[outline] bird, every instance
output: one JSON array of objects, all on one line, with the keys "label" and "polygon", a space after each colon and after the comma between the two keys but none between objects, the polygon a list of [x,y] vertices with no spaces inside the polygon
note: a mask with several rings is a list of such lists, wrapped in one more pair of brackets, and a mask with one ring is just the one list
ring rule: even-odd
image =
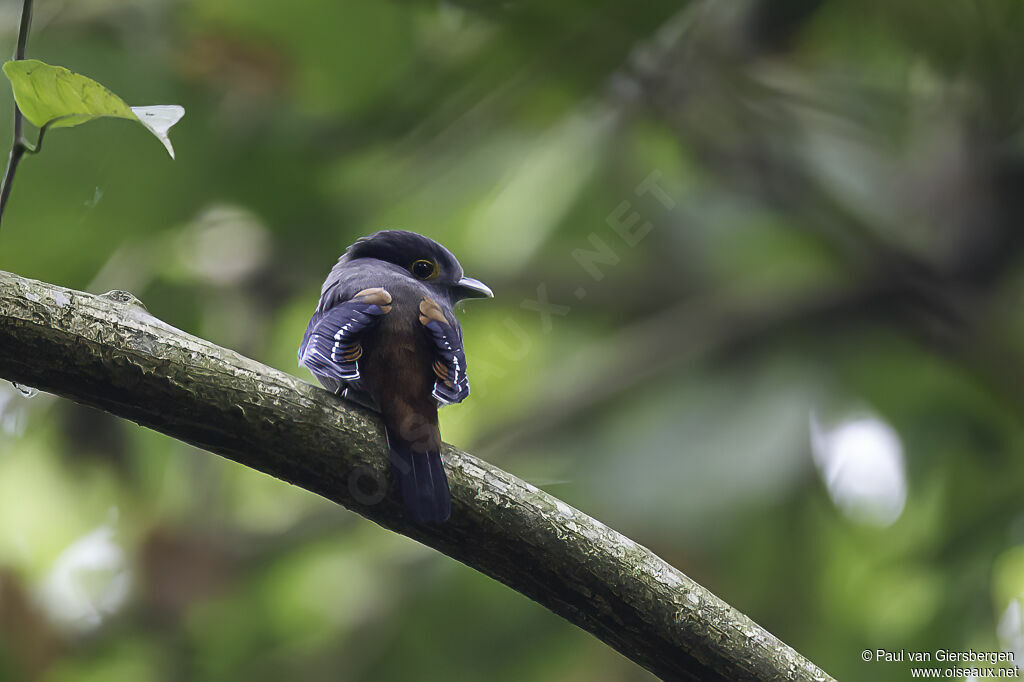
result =
[{"label": "bird", "polygon": [[438,424],[438,408],[461,402],[470,394],[461,326],[453,313],[455,305],[467,298],[494,298],[491,289],[478,280],[466,276],[458,260],[446,247],[423,235],[405,230],[381,230],[352,243],[333,267],[322,286],[320,300],[308,324],[298,352],[299,364],[308,368],[324,388],[377,410],[384,421],[391,469],[404,504],[413,520],[422,523],[443,523],[451,517],[450,488],[441,458],[441,437]]}]

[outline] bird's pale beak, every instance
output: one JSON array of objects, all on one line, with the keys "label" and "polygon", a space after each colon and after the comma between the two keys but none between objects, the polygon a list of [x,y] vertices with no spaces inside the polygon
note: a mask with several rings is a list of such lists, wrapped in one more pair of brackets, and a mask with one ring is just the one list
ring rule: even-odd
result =
[{"label": "bird's pale beak", "polygon": [[458,299],[469,298],[493,298],[494,294],[488,286],[478,280],[468,277],[464,277],[457,282],[455,289]]}]

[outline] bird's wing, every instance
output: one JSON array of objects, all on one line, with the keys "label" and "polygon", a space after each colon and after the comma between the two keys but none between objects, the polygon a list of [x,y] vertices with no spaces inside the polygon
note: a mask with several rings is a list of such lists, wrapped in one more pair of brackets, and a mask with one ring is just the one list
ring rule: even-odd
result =
[{"label": "bird's wing", "polygon": [[351,299],[338,303],[327,309],[318,309],[310,321],[298,353],[299,364],[308,367],[327,388],[336,391],[341,387],[343,382],[354,382],[360,378],[358,361],[363,352],[359,340],[364,331],[378,322],[381,316],[390,312],[392,297],[383,287],[362,290]]},{"label": "bird's wing", "polygon": [[437,378],[434,385],[433,396],[442,405],[458,403],[465,399],[470,393],[461,329],[457,322],[447,317],[436,302],[429,298],[424,298],[419,305],[420,312],[419,319],[425,328],[434,344],[437,357],[432,367]]}]

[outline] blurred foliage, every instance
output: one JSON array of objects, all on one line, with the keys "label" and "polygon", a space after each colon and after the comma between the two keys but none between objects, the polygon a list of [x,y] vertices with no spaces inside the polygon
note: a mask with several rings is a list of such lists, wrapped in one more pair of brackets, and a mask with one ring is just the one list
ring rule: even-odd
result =
[{"label": "blurred foliage", "polygon": [[[417,230],[443,242],[498,295],[463,312],[474,396],[442,414],[444,437],[531,481],[655,550],[840,679],[907,680],[908,665],[861,662],[862,649],[1022,650],[1024,433],[1019,416],[1024,399],[1022,74],[1024,9],[1016,0],[946,3],[801,0],[672,3],[312,0],[288,4],[264,0],[39,0],[28,55],[94,77],[132,103],[181,103],[188,113],[174,131],[174,163],[140,130],[108,121],[48,135],[45,152],[22,163],[0,237],[0,269],[90,291],[131,289],[160,319],[288,371],[325,272],[354,238],[386,226]],[[14,680],[650,680],[650,676],[594,639],[486,577],[300,490],[111,417],[42,395],[28,400],[7,384],[0,389],[0,678]],[[20,2],[8,2],[0,15],[3,39],[13,47]],[[545,318],[534,302],[545,299],[564,308]],[[8,106],[0,107],[0,130],[11,129]]]}]

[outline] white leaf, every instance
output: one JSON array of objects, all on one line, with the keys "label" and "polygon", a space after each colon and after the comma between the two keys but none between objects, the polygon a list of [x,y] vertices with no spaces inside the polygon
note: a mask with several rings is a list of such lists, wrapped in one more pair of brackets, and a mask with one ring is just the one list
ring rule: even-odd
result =
[{"label": "white leaf", "polygon": [[176,105],[157,105],[153,106],[146,106],[130,107],[132,111],[143,125],[153,133],[163,144],[173,160],[175,156],[174,150],[168,136],[168,132],[184,115],[185,111],[183,107]]}]

